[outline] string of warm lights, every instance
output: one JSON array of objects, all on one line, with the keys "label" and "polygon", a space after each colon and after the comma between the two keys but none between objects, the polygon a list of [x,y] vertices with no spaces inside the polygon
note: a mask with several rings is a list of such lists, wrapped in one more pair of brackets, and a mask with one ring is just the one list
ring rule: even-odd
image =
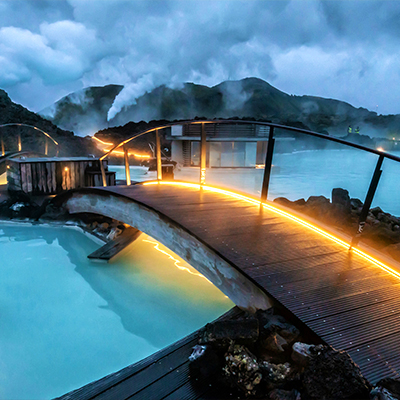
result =
[{"label": "string of warm lights", "polygon": [[[130,156],[134,156],[136,158],[148,159],[152,157],[151,156],[147,154],[140,154],[128,151],[128,155]],[[109,142],[106,142],[94,136],[92,136],[92,138],[101,144],[107,146],[114,146],[114,144]],[[124,156],[124,151],[118,150],[113,150],[112,153],[114,155],[120,156]],[[109,152],[113,149],[111,148],[106,148],[108,149],[104,149],[104,151]]]},{"label": "string of warm lights", "polygon": [[104,145],[111,146],[115,145],[114,144],[109,142],[105,142],[98,138],[94,136],[92,136],[92,140],[93,139],[100,143]]},{"label": "string of warm lights", "polygon": [[169,185],[178,186],[196,189],[200,189],[211,192],[226,195],[236,199],[242,200],[246,202],[266,209],[279,215],[289,219],[305,227],[326,238],[347,249],[350,249],[354,253],[397,278],[400,279],[400,273],[396,270],[360,249],[356,247],[351,247],[349,242],[340,238],[316,225],[300,217],[283,210],[271,204],[262,202],[258,200],[245,195],[228,190],[211,186],[185,182],[157,181],[150,182],[145,182],[141,185]]},{"label": "string of warm lights", "polygon": [[[151,156],[146,154],[141,154],[130,152],[128,152],[129,157],[130,156],[133,156],[137,158],[151,158]],[[114,155],[124,155],[124,153],[123,151],[115,150],[111,153]],[[105,149],[105,151],[110,151],[107,149]]]},{"label": "string of warm lights", "polygon": [[164,250],[160,249],[159,245],[160,245],[158,242],[146,239],[143,239],[143,243],[144,242],[150,243],[154,245],[154,249],[160,252],[165,255],[170,259],[174,261],[174,264],[179,270],[187,272],[190,274],[204,278],[207,282],[211,283],[206,277],[199,273],[194,272],[192,271],[188,268],[181,265],[181,261],[174,257],[168,252]]}]

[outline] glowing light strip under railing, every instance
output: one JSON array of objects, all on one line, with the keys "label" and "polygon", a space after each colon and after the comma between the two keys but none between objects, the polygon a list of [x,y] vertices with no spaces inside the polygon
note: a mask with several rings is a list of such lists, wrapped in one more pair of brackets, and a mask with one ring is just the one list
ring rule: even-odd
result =
[{"label": "glowing light strip under railing", "polygon": [[[258,206],[262,206],[266,209],[289,219],[296,222],[347,249],[350,249],[350,243],[330,233],[306,220],[272,205],[267,203],[263,203],[259,200],[250,197],[245,195],[228,190],[210,186],[184,182],[162,181],[152,181],[143,183],[141,184],[145,186],[150,185],[165,185],[178,186],[197,189],[201,189],[210,192],[223,194],[246,202]],[[400,280],[400,272],[394,269],[358,248],[352,246],[351,251],[389,273]]]},{"label": "glowing light strip under railing", "polygon": [[154,245],[154,249],[160,252],[168,257],[175,262],[174,263],[174,264],[179,270],[187,272],[190,274],[204,278],[207,282],[211,283],[204,275],[192,271],[188,268],[181,265],[180,266],[181,261],[172,256],[170,253],[159,248],[160,243],[151,240],[145,239],[141,241],[148,243],[150,243]]}]

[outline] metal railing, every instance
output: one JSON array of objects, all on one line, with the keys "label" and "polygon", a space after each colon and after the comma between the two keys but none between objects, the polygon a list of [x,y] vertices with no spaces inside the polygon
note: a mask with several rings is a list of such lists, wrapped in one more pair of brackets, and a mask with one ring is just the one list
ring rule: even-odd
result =
[{"label": "metal railing", "polygon": [[[59,145],[57,141],[51,137],[48,133],[35,126],[22,123],[8,123],[0,125],[0,128],[11,126],[15,126],[31,128],[41,133],[46,137],[45,142],[45,155],[48,155],[48,141],[50,140],[57,146]],[[21,152],[22,150],[22,144],[21,135],[22,134],[18,133],[17,138],[18,142],[17,147],[18,145],[18,151]],[[5,147],[3,137],[4,136],[0,135],[1,149],[2,156],[6,155],[5,154]],[[57,149],[57,155],[58,153],[58,147]]]},{"label": "metal railing", "polygon": [[[294,127],[265,122],[237,120],[198,120],[194,121],[183,121],[167,124],[149,129],[139,133],[125,140],[112,148],[99,159],[101,161],[107,157],[115,150],[120,147],[124,147],[124,156],[126,179],[127,185],[131,185],[129,167],[129,161],[127,143],[137,138],[152,132],[156,132],[156,150],[157,180],[162,180],[162,169],[159,130],[178,125],[186,125],[201,124],[200,149],[200,164],[199,168],[200,172],[199,181],[200,185],[204,185],[206,181],[206,148],[207,138],[205,124],[248,124],[265,126],[269,127],[268,145],[266,153],[264,173],[262,182],[260,202],[264,202],[267,200],[271,173],[275,142],[274,134],[276,129],[280,129],[291,132],[299,133],[304,135],[318,138],[377,155],[378,158],[374,172],[372,176],[359,219],[358,228],[352,239],[351,246],[355,246],[358,242],[365,225],[366,220],[382,173],[382,165],[385,158],[398,162],[400,162],[400,157],[374,149],[369,148],[361,145],[349,142],[339,138],[315,132]],[[102,162],[100,162],[103,186],[107,186],[105,170]]]}]

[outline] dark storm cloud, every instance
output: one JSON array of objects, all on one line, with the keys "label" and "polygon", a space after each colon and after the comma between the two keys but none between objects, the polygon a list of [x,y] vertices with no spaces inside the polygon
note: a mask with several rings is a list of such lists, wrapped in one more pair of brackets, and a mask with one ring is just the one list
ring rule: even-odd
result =
[{"label": "dark storm cloud", "polygon": [[400,95],[393,88],[400,84],[400,30],[398,22],[400,17],[400,4],[396,1],[361,1],[245,0],[162,1],[142,0],[64,0],[42,1],[0,0],[0,87],[6,89],[15,100],[37,110],[71,91],[87,86],[114,83],[126,85],[108,114],[112,117],[122,107],[147,91],[161,84],[176,86],[185,81],[213,85],[227,79],[239,79],[249,76],[260,77],[288,93],[307,94],[336,98],[347,101],[358,107],[363,106],[384,113],[400,113]]}]

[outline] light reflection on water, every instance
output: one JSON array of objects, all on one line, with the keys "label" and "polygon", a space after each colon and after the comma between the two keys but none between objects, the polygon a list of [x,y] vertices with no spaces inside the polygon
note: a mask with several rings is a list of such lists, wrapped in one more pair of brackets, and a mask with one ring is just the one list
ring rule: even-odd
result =
[{"label": "light reflection on water", "polygon": [[[100,246],[78,231],[64,228],[14,226],[1,224],[0,229],[0,249],[2,256],[0,272],[0,301],[2,327],[0,331],[0,398],[39,399],[55,397],[135,362],[188,334],[225,312],[233,306],[232,302],[207,281],[198,276],[184,272],[174,266],[174,261],[154,249],[154,244],[144,242],[145,235],[109,263],[95,263],[88,260],[86,256]],[[188,264],[181,260],[182,265],[194,271]]]},{"label": "light reflection on water", "polygon": [[[293,200],[322,195],[330,199],[332,189],[339,187],[349,190],[350,197],[354,197],[364,201],[378,157],[373,154],[357,150],[313,150],[282,154],[274,154],[272,174],[270,182],[269,199],[283,196]],[[255,196],[260,196],[264,169],[226,168],[212,168],[206,170],[206,182],[211,185],[218,185],[246,192]],[[400,174],[400,163],[386,159],[383,163],[383,171],[373,203],[371,207],[379,206],[385,211],[400,216],[400,203],[398,199],[400,195],[400,187],[398,181]],[[175,169],[175,179],[199,183],[199,167]],[[131,167],[131,180],[142,181],[156,179],[155,172],[146,173],[146,169],[142,167]],[[119,166],[117,174],[120,179],[124,179],[124,167]],[[400,152],[391,152],[395,155],[400,156]]]}]

